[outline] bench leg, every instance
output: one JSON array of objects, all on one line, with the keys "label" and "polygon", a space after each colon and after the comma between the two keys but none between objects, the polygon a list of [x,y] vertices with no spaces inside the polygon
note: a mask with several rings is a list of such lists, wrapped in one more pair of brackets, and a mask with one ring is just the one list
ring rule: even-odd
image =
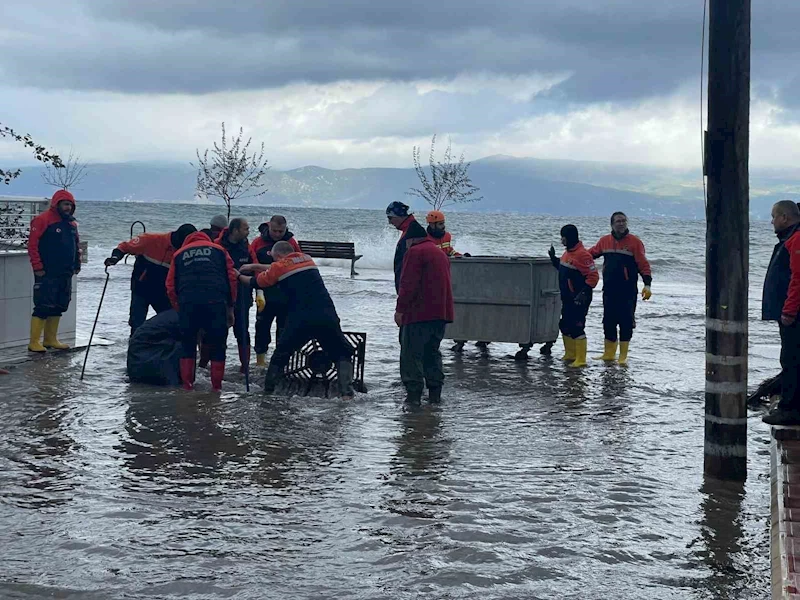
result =
[{"label": "bench leg", "polygon": [[355,259],[354,259],[352,260],[351,261],[351,279],[355,277],[356,274],[355,269]]}]

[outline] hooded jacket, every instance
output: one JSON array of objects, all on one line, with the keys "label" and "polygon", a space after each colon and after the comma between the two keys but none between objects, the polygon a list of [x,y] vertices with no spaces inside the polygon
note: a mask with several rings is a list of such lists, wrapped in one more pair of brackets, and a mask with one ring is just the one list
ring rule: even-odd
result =
[{"label": "hooded jacket", "polygon": [[[76,208],[76,203],[72,194],[66,190],[59,190],[53,196],[50,203],[50,208],[33,219],[30,226],[30,235],[28,245],[28,253],[33,271],[45,271],[46,276],[70,276],[80,271],[80,256],[78,226],[73,216]],[[60,202],[66,200],[72,204],[72,210],[70,214],[65,216],[59,212],[57,207]]]},{"label": "hooded jacket", "polygon": [[778,242],[774,248],[765,279],[762,300],[762,320],[780,321],[782,313],[791,316],[797,314],[800,303],[798,296],[800,292],[800,257],[797,253],[800,248],[800,225],[794,225],[788,229],[778,233]]},{"label": "hooded jacket", "polygon": [[452,322],[454,318],[454,304],[451,281],[450,260],[429,238],[425,238],[410,247],[405,255],[396,307],[396,311],[402,314],[402,325],[408,325],[414,323],[430,321],[439,321]]},{"label": "hooded jacket", "polygon": [[213,242],[203,232],[195,232],[187,237],[184,244],[175,254],[169,269],[166,284],[168,296],[173,307],[179,311],[182,304],[226,304],[232,307],[237,297],[238,279],[232,260],[226,250]]},{"label": "hooded jacket", "polygon": [[250,250],[255,257],[257,262],[263,264],[273,264],[273,259],[270,253],[274,245],[278,241],[286,241],[291,244],[296,253],[302,251],[293,233],[287,230],[284,235],[280,240],[273,240],[269,234],[269,223],[266,222],[259,225],[260,236],[251,243]]},{"label": "hooded jacket", "polygon": [[566,304],[573,302],[578,294],[585,291],[591,291],[599,283],[599,276],[593,258],[579,240],[576,245],[564,252],[558,264],[559,276],[559,281],[562,303]]}]

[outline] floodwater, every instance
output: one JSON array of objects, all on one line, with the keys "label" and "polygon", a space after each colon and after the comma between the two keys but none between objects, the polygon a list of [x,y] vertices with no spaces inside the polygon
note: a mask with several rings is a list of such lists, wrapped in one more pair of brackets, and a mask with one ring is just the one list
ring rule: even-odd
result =
[{"label": "floodwater", "polygon": [[[91,349],[85,381],[78,380],[83,354],[48,355],[18,367],[0,381],[0,599],[93,599],[449,598],[753,599],[769,597],[769,430],[752,414],[749,431],[749,479],[744,485],[702,481],[704,354],[703,223],[672,220],[632,220],[631,229],[645,240],[654,270],[653,300],[640,305],[630,367],[594,365],[577,373],[534,350],[528,363],[510,361],[514,345],[493,344],[487,357],[470,345],[462,357],[444,350],[447,381],[442,406],[405,407],[399,382],[391,258],[396,237],[379,211],[284,209],[300,239],[354,240],[363,258],[354,281],[347,265],[323,261],[323,272],[346,330],[367,332],[367,393],[350,402],[303,397],[264,399],[256,385],[248,395],[236,370],[234,340],[229,339],[229,373],[221,396],[211,394],[204,373],[195,393],[128,384],[125,371],[130,265],[113,267],[96,334],[116,343]],[[79,326],[90,330],[105,277],[101,261],[139,218],[153,231],[166,231],[187,220],[203,227],[217,210],[210,207],[83,202],[77,207],[82,236],[90,242],[90,262],[79,276]],[[452,214],[448,222],[458,249],[472,253],[544,255],[565,219],[509,215]],[[759,323],[760,287],[774,237],[768,223],[753,223],[751,270],[751,386],[777,370],[778,342],[775,326]],[[574,219],[589,244],[609,229],[607,219]],[[602,349],[599,294],[590,313],[590,351]],[[276,210],[243,207],[253,227]]]}]

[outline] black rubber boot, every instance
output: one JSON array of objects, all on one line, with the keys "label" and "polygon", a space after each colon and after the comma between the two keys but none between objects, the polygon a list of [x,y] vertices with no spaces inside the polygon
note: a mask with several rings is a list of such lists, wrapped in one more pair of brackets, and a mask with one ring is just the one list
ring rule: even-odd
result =
[{"label": "black rubber boot", "polygon": [[418,405],[421,404],[422,396],[422,389],[418,390],[407,390],[406,403],[414,405]]},{"label": "black rubber boot", "polygon": [[353,387],[353,370],[351,361],[347,360],[337,362],[337,377],[340,396],[344,399],[351,399],[355,396],[355,391]]},{"label": "black rubber boot", "polygon": [[264,388],[264,393],[268,394],[272,394],[275,390],[276,386],[282,375],[281,370],[270,366],[267,371],[265,375]]},{"label": "black rubber boot", "polygon": [[428,390],[428,399],[430,403],[437,404],[441,402],[441,398],[442,388],[440,387],[430,387]]}]

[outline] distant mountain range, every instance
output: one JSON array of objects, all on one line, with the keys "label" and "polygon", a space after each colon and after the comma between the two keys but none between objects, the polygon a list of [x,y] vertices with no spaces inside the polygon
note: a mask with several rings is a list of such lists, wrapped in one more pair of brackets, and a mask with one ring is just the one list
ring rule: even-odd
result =
[{"label": "distant mountain range", "polygon": [[[545,214],[559,216],[606,215],[621,209],[630,215],[704,218],[702,180],[699,171],[615,163],[519,158],[499,155],[475,160],[469,170],[473,183],[480,186],[484,201],[460,206],[456,210]],[[401,200],[419,208],[423,201],[405,195],[406,190],[418,184],[414,169],[370,168],[334,170],[309,166],[286,171],[270,170],[266,178],[269,191],[261,197],[246,199],[243,203],[260,205],[359,208],[382,208],[392,201]],[[194,202],[196,171],[188,164],[132,162],[90,165],[87,176],[75,192],[81,199],[144,202]],[[800,199],[800,170],[754,170],[751,176],[751,215],[755,218],[768,218],[772,203],[783,198]],[[0,194],[35,196],[49,196],[53,191],[42,183],[39,167],[27,167],[11,185],[0,188]]]}]

